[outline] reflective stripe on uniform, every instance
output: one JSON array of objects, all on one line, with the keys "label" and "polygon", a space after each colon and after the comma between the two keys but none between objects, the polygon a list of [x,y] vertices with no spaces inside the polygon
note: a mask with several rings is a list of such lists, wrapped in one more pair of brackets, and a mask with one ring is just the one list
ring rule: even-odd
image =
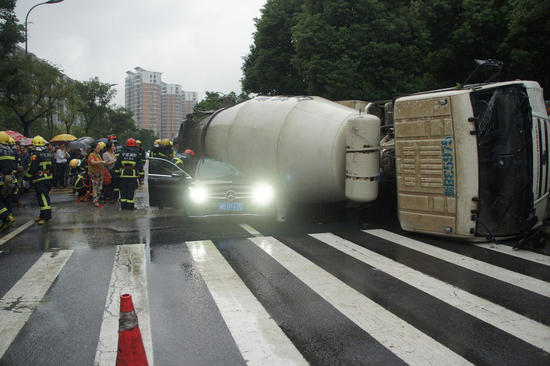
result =
[{"label": "reflective stripe on uniform", "polygon": [[40,207],[40,210],[47,210],[51,209],[51,206],[48,205],[46,198],[44,194],[45,193],[41,193],[41,197],[43,201],[44,205],[45,206]]}]

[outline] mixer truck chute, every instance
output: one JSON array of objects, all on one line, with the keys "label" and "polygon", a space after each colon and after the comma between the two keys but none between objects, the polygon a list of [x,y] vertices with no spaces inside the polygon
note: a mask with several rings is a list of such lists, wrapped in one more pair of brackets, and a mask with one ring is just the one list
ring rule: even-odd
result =
[{"label": "mixer truck chute", "polygon": [[[549,189],[548,154],[549,124],[540,86],[536,82],[515,81],[502,83],[492,83],[420,93],[398,98],[388,103],[369,104],[360,111],[319,97],[258,97],[207,116],[196,122],[186,121],[180,129],[180,148],[190,147],[208,157],[230,163],[249,175],[269,176],[277,188],[279,200],[311,203],[342,201],[368,202],[377,199],[378,185],[386,182],[379,177],[396,177],[397,217],[404,230],[472,240],[525,235],[542,222]],[[380,159],[384,168],[380,169]]]}]

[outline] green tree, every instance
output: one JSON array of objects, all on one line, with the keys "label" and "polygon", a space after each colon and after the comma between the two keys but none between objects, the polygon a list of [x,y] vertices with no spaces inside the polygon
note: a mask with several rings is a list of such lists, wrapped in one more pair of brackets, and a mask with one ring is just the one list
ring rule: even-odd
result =
[{"label": "green tree", "polygon": [[88,81],[76,83],[76,90],[83,103],[80,112],[83,118],[83,125],[85,134],[89,136],[92,126],[99,121],[105,120],[109,104],[116,94],[116,90],[112,88],[114,85],[107,83],[103,83],[96,78],[93,78]]},{"label": "green tree", "polygon": [[227,94],[216,92],[206,91],[206,97],[194,106],[194,111],[199,113],[204,112],[214,111],[223,108],[227,108],[235,105],[249,99],[248,95],[243,93],[237,96],[237,94],[233,91]]},{"label": "green tree", "polygon": [[24,41],[23,26],[19,24],[14,11],[16,0],[0,0],[0,60],[6,60],[7,56],[13,53],[17,44]]},{"label": "green tree", "polygon": [[136,128],[135,123],[132,117],[132,112],[124,107],[120,106],[115,106],[114,108],[110,108],[107,113],[109,125],[107,131],[104,135],[106,136],[111,133],[122,137],[126,136],[130,137]]},{"label": "green tree", "polygon": [[65,96],[65,92],[61,86],[61,80],[62,76],[58,69],[43,61],[22,55],[13,55],[8,62],[4,62],[4,67],[0,68],[0,78],[4,81],[0,84],[0,88],[1,103],[7,108],[11,110],[18,119],[24,135],[28,136],[30,131],[31,124],[36,121],[43,119],[54,112],[56,103]]},{"label": "green tree", "polygon": [[59,119],[63,125],[66,133],[71,134],[72,126],[78,121],[80,116],[80,112],[83,108],[83,102],[77,93],[76,86],[73,81],[64,81],[65,85],[67,89],[67,93],[65,98],[62,103],[59,103],[57,110],[57,115]]},{"label": "green tree", "polygon": [[508,54],[507,63],[507,76],[510,78],[517,78],[537,80],[545,90],[546,99],[550,97],[550,2],[546,1],[528,0],[510,0],[510,10],[507,17],[508,25],[508,32],[501,46],[501,51]]},{"label": "green tree", "polygon": [[268,0],[261,10],[261,17],[255,19],[256,31],[254,35],[254,43],[250,48],[250,52],[244,59],[242,70],[244,76],[241,80],[243,92],[252,93],[259,93],[269,95],[283,94],[290,95],[303,94],[305,90],[305,84],[291,61],[294,55],[294,41],[291,30],[296,23],[296,14],[300,13],[303,0]]},{"label": "green tree", "polygon": [[146,150],[148,150],[152,149],[154,141],[154,140],[158,138],[155,136],[153,131],[146,129],[136,129],[131,136],[135,138],[136,140],[140,140],[142,143],[142,148]]},{"label": "green tree", "polygon": [[[507,32],[507,14],[509,10],[508,1],[496,0],[426,0],[419,3],[419,14],[426,24],[429,36],[428,50],[424,59],[426,71],[424,87],[432,88],[437,87],[443,87],[463,82],[475,67],[473,59],[493,59],[506,60],[508,54],[502,49],[501,44]],[[480,82],[486,80],[493,70],[483,70],[471,82]]]},{"label": "green tree", "polygon": [[308,94],[320,95],[332,99],[364,99],[369,100],[390,98],[399,93],[414,91],[423,73],[421,60],[425,50],[427,35],[424,23],[419,21],[418,10],[414,3],[409,1],[345,0],[327,0],[321,1],[305,0],[302,13],[297,15],[298,23],[292,30],[296,52],[293,62],[305,80]]}]

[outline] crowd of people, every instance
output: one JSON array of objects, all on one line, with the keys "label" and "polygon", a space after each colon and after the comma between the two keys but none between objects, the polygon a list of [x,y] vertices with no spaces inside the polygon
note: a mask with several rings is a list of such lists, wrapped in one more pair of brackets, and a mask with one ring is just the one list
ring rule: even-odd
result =
[{"label": "crowd of people", "polygon": [[77,195],[77,202],[91,202],[98,208],[102,207],[104,202],[119,203],[122,210],[135,210],[135,194],[139,184],[143,184],[144,174],[143,167],[146,157],[140,141],[132,138],[127,139],[124,145],[118,143],[117,136],[113,135],[108,136],[107,143],[98,140],[92,143],[90,147],[68,150],[65,145],[53,146],[40,136],[35,136],[32,140],[32,145],[28,147],[18,144],[5,131],[0,131],[0,224],[3,231],[15,222],[14,212],[23,193],[33,188],[36,194],[36,199],[40,209],[39,217],[35,221],[41,225],[47,223],[52,217],[49,194],[52,187],[66,187],[70,184]]}]

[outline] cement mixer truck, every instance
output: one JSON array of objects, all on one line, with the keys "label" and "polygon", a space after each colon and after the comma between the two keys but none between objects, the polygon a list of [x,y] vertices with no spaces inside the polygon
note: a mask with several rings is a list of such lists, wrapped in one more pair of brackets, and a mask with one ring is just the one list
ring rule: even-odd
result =
[{"label": "cement mixer truck", "polygon": [[412,94],[383,103],[369,103],[359,110],[318,97],[259,96],[235,106],[208,114],[198,121],[187,121],[182,124],[179,136],[179,149],[192,148],[200,155],[230,163],[244,173],[269,178],[277,188],[280,212],[283,217],[288,202],[313,203],[317,202],[348,201],[363,203],[377,200],[382,176],[396,176],[397,217],[403,230],[471,240],[481,240],[534,234],[544,218],[549,188],[548,154],[549,124],[541,87],[534,81],[507,82],[479,84]]}]

